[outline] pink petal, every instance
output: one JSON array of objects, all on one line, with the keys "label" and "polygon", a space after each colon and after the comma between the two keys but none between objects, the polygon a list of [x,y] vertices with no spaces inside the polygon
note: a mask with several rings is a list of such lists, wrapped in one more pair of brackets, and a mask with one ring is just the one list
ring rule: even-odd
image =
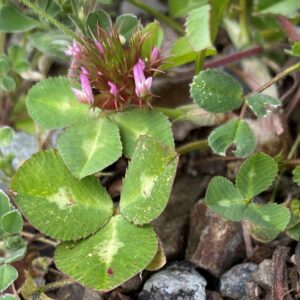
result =
[{"label": "pink petal", "polygon": [[150,93],[150,91],[152,84],[153,78],[151,77],[149,77],[145,80],[144,85],[145,89]]},{"label": "pink petal", "polygon": [[81,73],[80,78],[81,82],[82,90],[85,94],[88,99],[90,104],[92,104],[94,99],[92,88],[88,77],[88,72],[83,66],[81,69]]},{"label": "pink petal", "polygon": [[150,61],[151,64],[154,64],[157,60],[159,56],[159,52],[157,47],[154,47],[151,54]]},{"label": "pink petal", "polygon": [[110,92],[113,96],[117,96],[118,93],[117,88],[115,84],[111,82],[108,82],[108,84],[110,88]]},{"label": "pink petal", "polygon": [[102,45],[99,41],[95,41],[95,44],[98,49],[101,55],[102,54],[104,53],[104,49]]},{"label": "pink petal", "polygon": [[85,93],[84,93],[80,90],[75,88],[71,88],[72,92],[73,92],[80,103],[86,104],[90,104],[90,102]]}]

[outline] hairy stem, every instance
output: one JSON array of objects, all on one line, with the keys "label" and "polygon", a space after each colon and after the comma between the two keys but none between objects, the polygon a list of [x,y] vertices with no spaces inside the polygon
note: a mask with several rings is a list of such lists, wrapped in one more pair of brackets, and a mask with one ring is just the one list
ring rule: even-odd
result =
[{"label": "hairy stem", "polygon": [[27,232],[22,231],[21,234],[23,237],[34,240],[47,244],[51,246],[55,247],[59,244],[56,242],[43,237],[40,237],[36,238],[35,235],[32,234]]},{"label": "hairy stem", "polygon": [[62,280],[47,284],[39,289],[39,291],[43,292],[47,292],[53,290],[69,285],[74,284],[76,281],[70,278],[68,279],[66,279]]},{"label": "hairy stem", "polygon": [[[248,96],[255,93],[260,93],[262,92],[273,85],[274,84],[284,78],[288,75],[299,69],[300,69],[300,63],[296,63],[298,64],[293,65],[285,70],[278,74],[272,79],[271,80],[260,87],[255,91],[248,94],[247,96]],[[247,101],[244,101],[244,102],[240,115],[241,120],[243,118],[244,118],[247,106]]]},{"label": "hairy stem", "polygon": [[196,75],[203,69],[204,65],[204,61],[206,54],[206,49],[205,49],[201,51],[200,51],[197,56],[197,58],[195,62],[195,75]]},{"label": "hairy stem", "polygon": [[203,139],[204,140],[199,140],[188,143],[181,146],[176,149],[176,152],[180,155],[182,155],[190,152],[194,150],[202,150],[207,149],[209,148],[207,140]]},{"label": "hairy stem", "polygon": [[289,153],[288,154],[287,158],[288,160],[292,159],[292,158],[294,155],[300,143],[300,135],[299,133]]},{"label": "hairy stem", "polygon": [[50,15],[48,14],[37,5],[29,0],[20,0],[21,2],[29,8],[35,13],[41,17],[45,19],[50,23],[57,27],[57,28],[61,30],[71,37],[79,42],[80,42],[79,36],[78,38],[67,26],[66,26],[58,21]]},{"label": "hairy stem", "polygon": [[126,0],[130,3],[143,10],[148,13],[152,15],[159,20],[163,22],[171,27],[179,33],[182,34],[184,34],[184,30],[180,24],[175,21],[171,18],[167,16],[166,16],[155,9],[146,4],[139,0]]}]

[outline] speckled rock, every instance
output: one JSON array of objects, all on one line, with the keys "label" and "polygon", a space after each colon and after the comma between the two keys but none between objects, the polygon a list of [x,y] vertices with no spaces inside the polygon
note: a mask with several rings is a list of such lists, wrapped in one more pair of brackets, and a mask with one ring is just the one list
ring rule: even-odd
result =
[{"label": "speckled rock", "polygon": [[215,276],[218,277],[231,267],[233,263],[244,257],[244,243],[240,224],[226,220],[222,218],[207,208],[203,200],[201,200],[195,204],[190,213],[190,219],[188,241],[186,252],[186,259],[200,267],[208,271]]},{"label": "speckled rock", "polygon": [[273,264],[272,260],[268,259],[264,259],[259,265],[258,270],[254,273],[253,274],[254,281],[260,286],[266,289],[268,289],[270,290],[272,286],[273,276]]},{"label": "speckled rock", "polygon": [[206,299],[206,294],[205,290],[206,284],[206,280],[196,271],[192,265],[186,262],[179,262],[181,263],[176,263],[151,276],[145,283],[142,291],[137,298],[140,300],[204,300]]},{"label": "speckled rock", "polygon": [[258,265],[251,263],[244,263],[235,266],[221,276],[220,281],[220,292],[223,297],[227,297],[231,299],[247,299],[246,294],[246,285],[253,280],[253,273],[258,270]]}]

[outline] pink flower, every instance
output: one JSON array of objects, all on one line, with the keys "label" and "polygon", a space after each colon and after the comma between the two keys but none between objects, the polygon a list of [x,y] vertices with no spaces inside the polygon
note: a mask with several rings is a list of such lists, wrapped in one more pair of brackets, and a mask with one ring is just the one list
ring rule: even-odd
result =
[{"label": "pink flower", "polygon": [[71,47],[70,45],[69,47],[64,53],[69,56],[73,56],[75,57],[81,54],[81,48],[79,44],[74,40],[73,39],[73,43]]},{"label": "pink flower", "polygon": [[104,49],[102,45],[99,41],[95,41],[95,44],[98,49],[101,55],[102,54],[104,53]]},{"label": "pink flower", "polygon": [[144,70],[145,68],[145,64],[143,60],[141,59],[139,59],[138,63],[135,65],[134,65],[133,69],[135,85],[135,91],[137,96],[142,98],[147,96],[151,94],[150,90],[152,85],[152,77],[145,78]]},{"label": "pink flower", "polygon": [[116,97],[118,93],[118,92],[117,88],[115,84],[111,82],[108,82],[108,84],[110,88],[110,93],[114,96]]},{"label": "pink flower", "polygon": [[157,47],[154,47],[151,53],[150,62],[152,64],[156,63],[159,56],[159,52]]},{"label": "pink flower", "polygon": [[72,88],[72,90],[75,95],[79,101],[79,102],[92,105],[94,101],[94,98],[92,89],[88,76],[88,71],[83,67],[81,67],[81,72],[80,76],[82,91],[79,90],[75,88]]}]

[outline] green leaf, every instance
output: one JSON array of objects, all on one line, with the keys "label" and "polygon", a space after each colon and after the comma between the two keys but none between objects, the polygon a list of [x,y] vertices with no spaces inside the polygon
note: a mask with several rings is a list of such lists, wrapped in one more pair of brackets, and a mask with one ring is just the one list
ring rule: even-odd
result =
[{"label": "green leaf", "polygon": [[210,69],[201,72],[196,76],[195,76],[192,84],[191,85],[191,94],[192,98],[196,101],[201,108],[207,111],[212,112],[226,112],[231,111],[240,107],[243,102],[243,91],[241,86],[238,81],[231,76],[226,73],[216,70]]},{"label": "green leaf", "polygon": [[300,56],[300,41],[297,42],[295,42],[292,46],[292,50],[291,48],[292,52],[292,55],[296,56]]},{"label": "green leaf", "polygon": [[27,98],[27,108],[30,115],[38,124],[46,128],[53,129],[67,127],[71,125],[76,124],[88,118],[88,112],[89,106],[79,103],[72,91],[69,79],[62,77],[57,77],[55,78],[50,78],[42,81],[33,86],[29,92]]},{"label": "green leaf", "polygon": [[169,148],[150,137],[142,135],[139,139],[130,163],[122,186],[120,204],[120,213],[130,221],[136,224],[145,224],[149,223],[154,219],[158,217],[167,205],[168,200],[176,171],[177,161],[177,155],[175,151]]},{"label": "green leaf", "polygon": [[246,208],[246,202],[243,197],[241,193],[235,188],[234,184],[225,178],[220,176],[215,176],[210,182],[207,189],[205,197],[205,202],[207,206],[220,215],[225,218],[229,220],[236,221],[241,221],[243,218],[243,214]]},{"label": "green leaf", "polygon": [[296,16],[298,11],[300,7],[300,4],[298,0],[260,0],[257,5],[257,9],[259,13],[261,13],[266,14],[264,13],[278,14],[286,16],[291,18]]},{"label": "green leaf", "polygon": [[209,145],[212,149],[214,153],[224,156],[226,156],[226,152],[231,146],[235,145],[235,150],[233,151],[236,157],[244,158],[250,155],[255,149],[255,138],[253,133],[249,126],[245,121],[238,119],[232,119],[225,124],[214,129],[209,136],[208,141]]},{"label": "green leaf", "polygon": [[63,161],[56,151],[50,150],[48,151],[42,151],[34,155],[20,167],[13,179],[11,187],[17,204],[30,223],[42,232],[54,238],[62,240],[76,240],[87,236],[95,232],[104,225],[112,214],[112,202],[106,191],[95,177],[88,177],[81,180],[74,178],[64,164]]},{"label": "green leaf", "polygon": [[116,124],[113,123],[106,118],[99,118],[67,128],[61,135],[58,140],[58,149],[66,165],[75,177],[81,179],[89,175],[97,173],[113,163],[122,155],[122,147],[119,130]]},{"label": "green leaf", "polygon": [[250,223],[250,233],[253,238],[263,243],[268,243],[277,238],[276,237],[281,233],[278,230],[264,227],[259,226],[252,223]]},{"label": "green leaf", "polygon": [[23,61],[25,57],[25,48],[15,44],[11,46],[10,46],[8,50],[8,55],[10,59],[13,64],[17,62]]},{"label": "green leaf", "polygon": [[5,214],[11,210],[10,201],[8,196],[1,190],[0,191],[0,218]]},{"label": "green leaf", "polygon": [[5,75],[9,73],[11,69],[11,63],[7,56],[5,55],[0,55],[0,74],[1,76]]},{"label": "green leaf", "polygon": [[183,2],[182,0],[170,0],[168,1],[170,13],[173,17],[180,17],[184,16],[192,10],[196,8],[199,8],[208,4],[208,0],[187,0]]},{"label": "green leaf", "polygon": [[275,203],[259,204],[254,203],[250,203],[247,208],[244,215],[246,219],[255,224],[259,226],[273,230],[284,231],[289,222],[290,218],[290,214],[289,209],[281,205]]},{"label": "green leaf", "polygon": [[131,35],[135,32],[138,26],[138,22],[137,17],[131,14],[124,14],[122,15],[117,17],[115,23],[115,24],[118,29],[119,34],[120,34],[127,40],[129,39]]},{"label": "green leaf", "polygon": [[8,212],[1,217],[1,221],[2,229],[6,232],[12,234],[16,234],[20,232],[22,230],[23,226],[23,220],[21,215],[18,210],[13,210]]},{"label": "green leaf", "polygon": [[0,128],[0,147],[5,147],[11,144],[14,135],[14,131],[11,127],[7,126],[4,126]]},{"label": "green leaf", "polygon": [[277,175],[278,167],[276,161],[269,156],[263,153],[256,153],[245,161],[240,168],[236,180],[236,186],[239,191],[243,194],[246,199],[250,199],[264,191],[271,185]]},{"label": "green leaf", "polygon": [[5,32],[22,32],[30,30],[38,26],[39,24],[37,21],[27,16],[26,16],[20,11],[16,8],[12,6],[3,6],[0,10],[0,31]]},{"label": "green leaf", "polygon": [[0,292],[2,292],[8,288],[17,278],[18,277],[18,273],[15,268],[9,265],[8,265],[5,264],[0,266]]},{"label": "green leaf", "polygon": [[158,111],[138,109],[127,112],[123,112],[115,114],[112,117],[113,121],[119,126],[123,145],[123,152],[126,157],[131,158],[138,138],[142,135],[146,135],[154,138],[172,148],[174,148],[174,144],[173,135],[170,122],[166,116]]},{"label": "green leaf", "polygon": [[58,60],[67,61],[68,59],[66,55],[65,56],[65,52],[68,48],[71,42],[71,38],[67,35],[61,32],[55,31],[49,31],[49,30],[46,32],[37,32],[33,34],[31,34],[29,38],[30,44],[41,52],[48,55],[52,56],[58,59]]},{"label": "green leaf", "polygon": [[193,10],[189,14],[185,24],[186,28],[186,35],[189,40],[191,47],[196,51],[200,51],[208,48],[213,46],[211,39],[210,26],[210,12],[211,8],[210,5],[205,5],[201,7]]},{"label": "green leaf", "polygon": [[293,171],[293,181],[299,185],[300,185],[300,166],[297,166]]},{"label": "green leaf", "polygon": [[254,113],[256,116],[261,118],[266,117],[271,111],[266,110],[266,106],[268,106],[277,107],[281,105],[281,101],[267,95],[261,94],[253,94],[246,98],[248,105]]},{"label": "green leaf", "polygon": [[212,41],[214,41],[216,37],[218,32],[219,26],[222,20],[224,12],[228,5],[230,1],[228,0],[210,0],[211,7],[210,22],[210,27],[211,37]]},{"label": "green leaf", "polygon": [[112,24],[110,16],[103,10],[101,10],[101,9],[90,13],[89,14],[87,18],[86,23],[87,32],[89,33],[91,32],[96,38],[98,35],[97,30],[97,26],[98,26],[104,30],[108,30],[111,28]]},{"label": "green leaf", "polygon": [[153,23],[149,23],[146,27],[142,29],[142,33],[146,36],[142,44],[142,57],[145,58],[149,58],[150,55],[154,47],[160,48],[163,40],[164,34],[164,33],[160,25],[156,22],[151,22]]},{"label": "green leaf", "polygon": [[4,90],[6,92],[10,92],[14,91],[16,87],[16,83],[14,79],[15,78],[13,78],[9,76],[4,76],[6,77],[3,77],[0,83],[0,89]]},{"label": "green leaf", "polygon": [[124,219],[120,214],[113,217],[105,227],[89,238],[75,243],[63,243],[58,246],[54,257],[56,266],[62,271],[88,288],[92,288],[101,291],[108,291],[115,288],[143,270],[151,261],[155,255],[158,247],[158,243],[157,238],[151,226],[135,226]]}]

